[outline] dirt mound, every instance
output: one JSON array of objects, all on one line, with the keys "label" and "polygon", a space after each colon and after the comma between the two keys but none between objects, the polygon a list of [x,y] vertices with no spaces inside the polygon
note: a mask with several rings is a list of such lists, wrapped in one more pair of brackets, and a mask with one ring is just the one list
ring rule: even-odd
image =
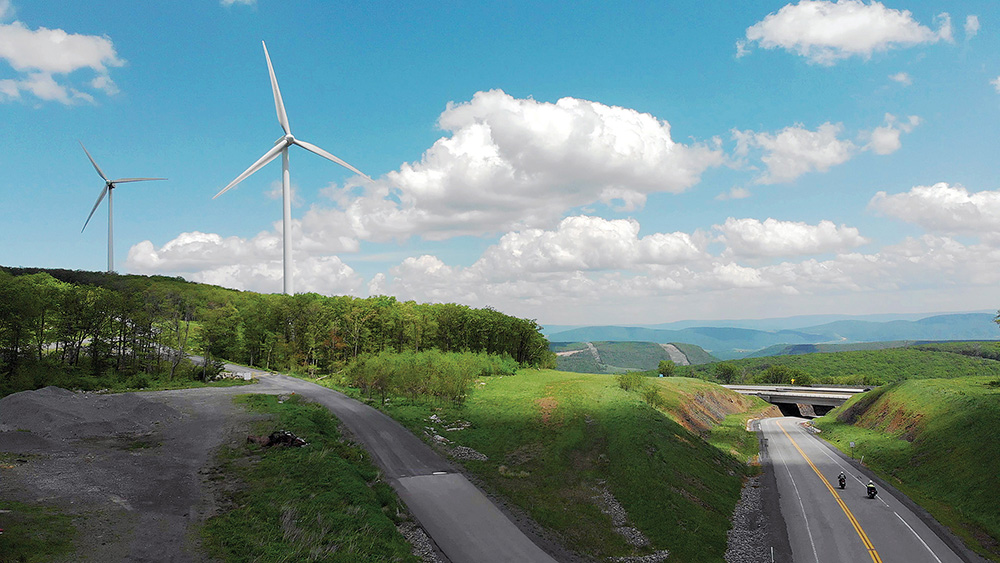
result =
[{"label": "dirt mound", "polygon": [[37,390],[20,392],[0,399],[0,432],[27,431],[36,436],[54,440],[64,440],[151,432],[155,424],[182,417],[180,412],[160,402],[147,400],[138,394],[108,395],[85,393],[76,393],[52,386]]},{"label": "dirt mound", "polygon": [[752,407],[753,401],[749,398],[731,391],[700,391],[684,402],[675,414],[678,422],[690,431],[703,434],[709,431],[729,415],[740,412],[744,412]]}]

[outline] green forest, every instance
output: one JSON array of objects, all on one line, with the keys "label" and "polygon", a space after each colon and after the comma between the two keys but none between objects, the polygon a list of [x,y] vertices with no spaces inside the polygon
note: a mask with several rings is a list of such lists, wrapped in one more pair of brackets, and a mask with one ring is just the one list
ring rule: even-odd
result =
[{"label": "green forest", "polygon": [[[205,363],[217,373],[220,359],[268,370],[314,375],[340,372],[358,359],[380,354],[429,351],[475,353],[508,359],[522,366],[554,367],[554,356],[535,321],[510,316],[489,308],[477,309],[458,304],[423,304],[382,296],[368,297],[264,294],[232,290],[168,277],[123,275],[79,271],[0,268],[0,395],[52,384],[71,388],[120,387],[147,387],[150,381],[207,378]],[[197,353],[209,361],[193,365],[186,357]]]}]

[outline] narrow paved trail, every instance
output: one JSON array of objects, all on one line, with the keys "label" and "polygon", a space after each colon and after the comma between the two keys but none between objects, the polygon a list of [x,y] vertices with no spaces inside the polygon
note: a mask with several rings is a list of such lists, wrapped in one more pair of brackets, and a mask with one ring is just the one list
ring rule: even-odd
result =
[{"label": "narrow paved trail", "polygon": [[[327,407],[371,454],[391,485],[444,555],[453,563],[553,562],[557,561],[540,548],[491,501],[447,460],[397,422],[381,412],[335,391],[306,381],[283,375],[267,375],[252,369],[259,378],[261,387],[253,391],[266,393],[275,390],[297,393]],[[226,366],[233,371],[248,371],[248,367]]]}]

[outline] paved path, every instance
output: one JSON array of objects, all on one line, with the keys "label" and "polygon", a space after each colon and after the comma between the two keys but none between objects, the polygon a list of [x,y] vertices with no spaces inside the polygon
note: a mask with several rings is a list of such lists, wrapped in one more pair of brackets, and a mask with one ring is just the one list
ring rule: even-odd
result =
[{"label": "paved path", "polygon": [[[797,563],[882,563],[960,563],[964,560],[944,542],[902,499],[880,486],[878,496],[872,501],[864,494],[871,475],[860,470],[802,427],[803,419],[786,417],[766,419],[759,423],[766,440],[765,455],[769,457],[776,478],[781,512],[786,523],[793,559]],[[837,483],[837,476],[842,470],[848,477],[847,489],[841,490]]]},{"label": "paved path", "polygon": [[[427,533],[452,563],[551,562],[556,561],[536,545],[493,503],[448,461],[405,428],[383,413],[333,390],[302,380],[282,375],[261,376],[262,391],[280,390],[297,393],[329,408],[372,455],[390,483]],[[226,368],[235,372],[258,371],[230,365]]]}]

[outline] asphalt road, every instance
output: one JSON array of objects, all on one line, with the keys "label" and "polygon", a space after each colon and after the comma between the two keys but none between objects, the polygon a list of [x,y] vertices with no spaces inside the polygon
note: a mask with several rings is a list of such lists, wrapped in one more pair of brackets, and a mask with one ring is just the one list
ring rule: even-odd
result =
[{"label": "asphalt road", "polygon": [[[873,500],[866,498],[866,486],[871,476],[862,473],[801,426],[804,419],[786,417],[760,420],[760,428],[766,439],[765,455],[769,457],[777,481],[780,509],[787,527],[793,562],[798,563],[881,563],[962,563],[962,559],[913,512],[891,493],[879,487],[878,496]],[[846,489],[840,490],[837,479],[841,470],[848,476]]]},{"label": "asphalt road", "polygon": [[[282,375],[270,375],[260,378],[263,392],[277,389],[302,395],[327,407],[371,454],[405,504],[440,550],[453,563],[552,562],[556,561],[535,544],[492,502],[448,461],[398,423],[381,412],[330,389],[298,379]],[[259,375],[263,372],[228,364],[227,369],[236,372],[252,371]]]}]

